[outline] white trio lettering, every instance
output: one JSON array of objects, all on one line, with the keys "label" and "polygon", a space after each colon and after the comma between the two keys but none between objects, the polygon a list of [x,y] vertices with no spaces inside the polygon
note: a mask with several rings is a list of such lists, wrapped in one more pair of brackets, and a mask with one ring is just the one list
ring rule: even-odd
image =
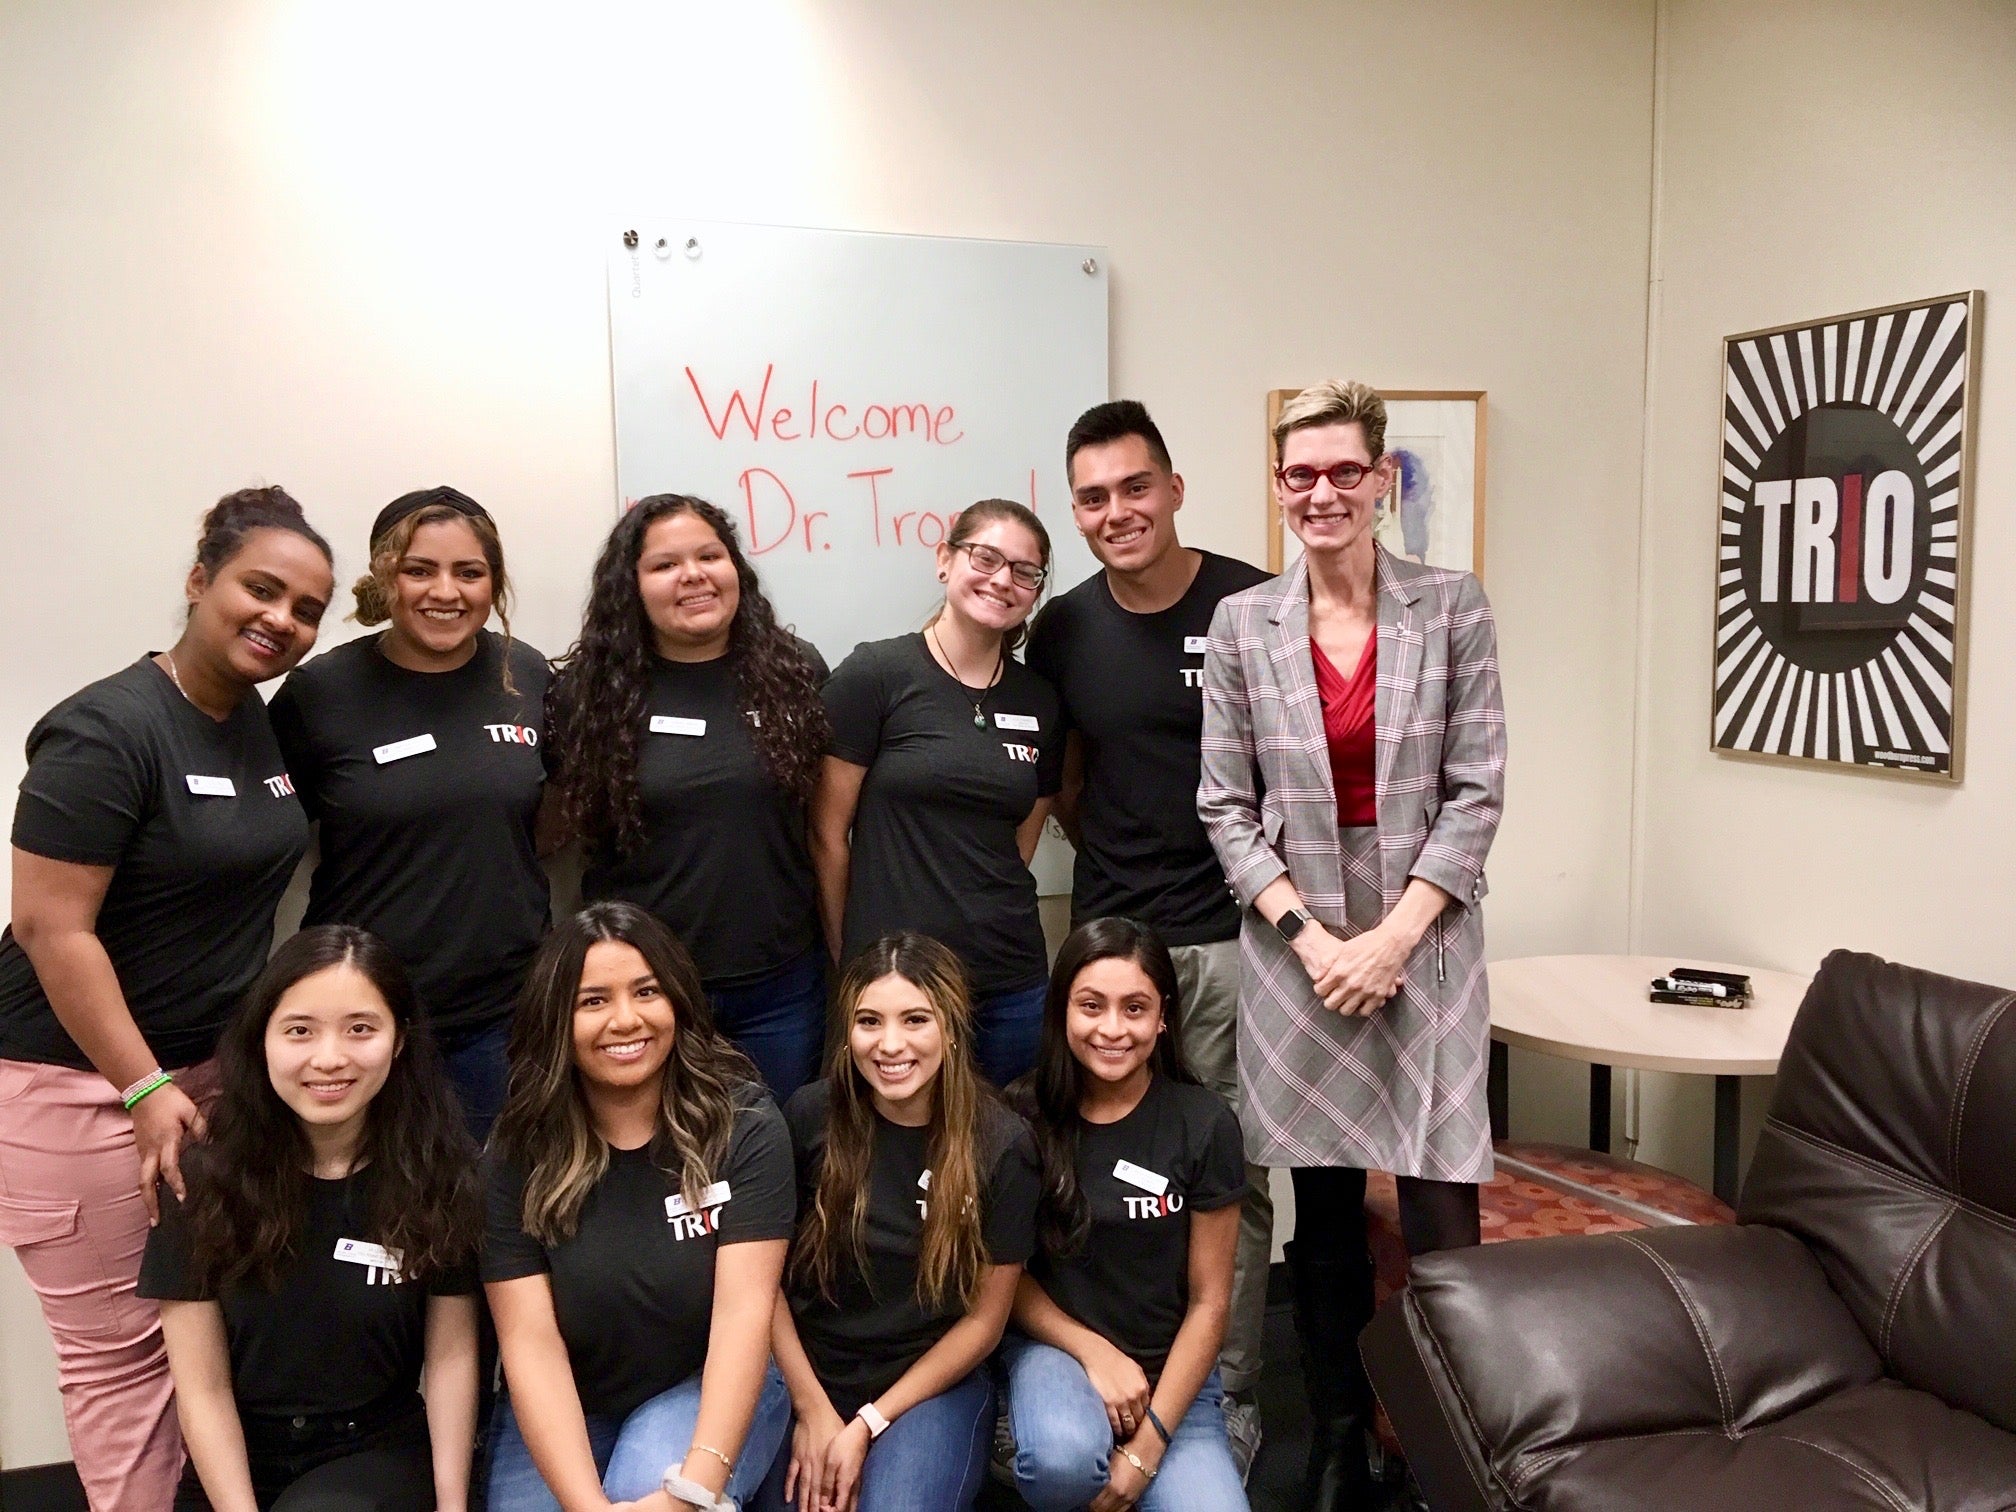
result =
[{"label": "white trio lettering", "polygon": [[1038,748],[1022,744],[1003,742],[1003,748],[1010,760],[1027,764],[1037,764],[1039,759]]},{"label": "white trio lettering", "polygon": [[264,784],[271,795],[277,798],[295,795],[295,788],[289,774],[284,773],[264,780]]},{"label": "white trio lettering", "polygon": [[1132,1219],[1152,1219],[1174,1215],[1182,1210],[1184,1203],[1183,1195],[1176,1193],[1170,1193],[1160,1197],[1140,1196],[1123,1196],[1123,1201],[1128,1217]]},{"label": "white trio lettering", "polygon": [[536,747],[539,740],[539,733],[536,728],[507,723],[485,724],[485,729],[494,743],[508,743]]},{"label": "white trio lettering", "polygon": [[702,1193],[700,1201],[701,1211],[695,1212],[690,1208],[682,1194],[676,1192],[665,1199],[665,1208],[673,1239],[677,1241],[703,1237],[718,1230],[721,1208],[731,1197],[731,1186],[725,1182],[714,1182]]},{"label": "white trio lettering", "polygon": [[1181,670],[1183,684],[1186,688],[1195,689],[1202,689],[1203,668],[1186,668]]}]

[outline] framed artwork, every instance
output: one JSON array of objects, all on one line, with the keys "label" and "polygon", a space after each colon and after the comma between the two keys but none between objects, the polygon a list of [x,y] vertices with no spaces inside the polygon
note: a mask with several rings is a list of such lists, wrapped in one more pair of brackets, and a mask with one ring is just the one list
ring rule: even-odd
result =
[{"label": "framed artwork", "polygon": [[1982,294],[1974,291],[1728,337],[1724,344],[1724,387],[1710,749],[1731,755],[1958,782],[1961,778],[1969,528]]},{"label": "framed artwork", "polygon": [[[1485,532],[1485,391],[1379,390],[1389,412],[1385,451],[1397,460],[1397,478],[1374,526],[1377,540],[1395,555],[1428,564],[1456,568],[1483,575]],[[1269,391],[1267,407],[1267,466],[1268,566],[1275,573],[1284,570],[1300,553],[1300,543],[1286,527],[1272,487],[1276,459],[1272,433],[1284,405],[1301,390],[1290,388]]]}]

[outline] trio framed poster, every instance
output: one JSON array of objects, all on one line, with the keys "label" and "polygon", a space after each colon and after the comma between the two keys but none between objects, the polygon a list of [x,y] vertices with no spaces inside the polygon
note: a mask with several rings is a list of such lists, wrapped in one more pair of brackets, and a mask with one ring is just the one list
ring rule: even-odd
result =
[{"label": "trio framed poster", "polygon": [[1982,294],[1975,291],[1727,337],[1724,346],[1724,391],[1710,748],[1725,754],[1958,781],[1961,776],[1970,499]]},{"label": "trio framed poster", "polygon": [[[1375,524],[1376,539],[1395,555],[1432,565],[1459,568],[1483,576],[1486,393],[1482,391],[1381,390],[1388,412],[1386,452],[1396,459],[1396,480]],[[1285,525],[1273,491],[1273,472],[1277,465],[1272,432],[1286,403],[1301,390],[1290,388],[1269,391],[1267,409],[1267,458],[1268,560],[1270,571],[1281,572],[1300,553],[1300,543]]]}]

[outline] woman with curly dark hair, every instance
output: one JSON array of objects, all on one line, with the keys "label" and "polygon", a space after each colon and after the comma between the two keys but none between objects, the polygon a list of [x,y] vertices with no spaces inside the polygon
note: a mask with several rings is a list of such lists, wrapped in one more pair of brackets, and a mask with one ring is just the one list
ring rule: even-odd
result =
[{"label": "woman with curly dark hair", "polygon": [[473,1147],[458,1115],[410,981],[387,945],[353,926],[315,926],[291,937],[274,955],[220,1041],[221,1095],[210,1119],[210,1138],[185,1157],[186,1202],[166,1201],[143,1260],[139,1294],[158,1299],[189,1462],[175,1504],[178,1511],[336,1505],[372,1512],[460,1512],[466,1500],[475,1421],[477,1365],[474,1267],[480,1208]]},{"label": "woman with curly dark hair", "polygon": [[491,1431],[491,1512],[590,1512],[735,1507],[761,1482],[785,1435],[790,1400],[769,1361],[769,1328],[795,1212],[793,1160],[786,1125],[746,1059],[715,1030],[693,961],[659,919],[631,903],[598,902],[559,924],[536,955],[513,1027],[509,1095],[487,1158],[483,1276],[499,1335],[507,1389]]},{"label": "woman with curly dark hair", "polygon": [[640,499],[614,526],[597,560],[580,638],[560,664],[547,704],[548,759],[563,821],[588,847],[583,897],[636,902],[668,924],[693,953],[718,1023],[752,1059],[780,1101],[815,1074],[824,1036],[824,976],[813,875],[806,845],[806,805],[819,773],[828,727],[819,691],[828,671],[817,650],[780,625],[728,517],[712,504],[686,495],[660,494]]}]

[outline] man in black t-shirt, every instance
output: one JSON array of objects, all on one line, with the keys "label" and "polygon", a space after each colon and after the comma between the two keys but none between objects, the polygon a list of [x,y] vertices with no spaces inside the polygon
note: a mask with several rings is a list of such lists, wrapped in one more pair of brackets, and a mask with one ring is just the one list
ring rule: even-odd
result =
[{"label": "man in black t-shirt", "polygon": [[[1232,1106],[1239,1106],[1236,1049],[1239,911],[1197,813],[1205,640],[1219,600],[1267,580],[1268,574],[1237,560],[1181,546],[1174,521],[1185,494],[1161,434],[1141,403],[1125,399],[1093,407],[1072,426],[1065,451],[1074,522],[1104,570],[1049,604],[1033,627],[1026,660],[1057,689],[1067,739],[1063,785],[1054,811],[1077,847],[1072,910],[1074,923],[1120,913],[1153,925],[1173,950],[1182,992],[1182,1050],[1192,1070]],[[1256,1400],[1273,1218],[1266,1170],[1249,1166],[1231,1309],[1220,1359],[1230,1437],[1243,1474],[1260,1442]]]}]

